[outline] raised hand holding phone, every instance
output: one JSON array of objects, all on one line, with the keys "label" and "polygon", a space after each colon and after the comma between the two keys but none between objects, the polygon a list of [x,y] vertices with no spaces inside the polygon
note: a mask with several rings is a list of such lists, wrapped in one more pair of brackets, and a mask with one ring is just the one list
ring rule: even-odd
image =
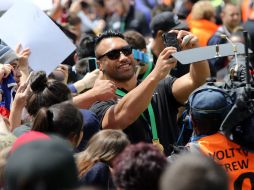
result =
[{"label": "raised hand holding phone", "polygon": [[162,36],[164,43],[165,47],[175,47],[177,50],[178,51],[182,50],[181,49],[179,42],[177,38],[177,33],[173,32],[166,32],[168,33],[164,33]]}]

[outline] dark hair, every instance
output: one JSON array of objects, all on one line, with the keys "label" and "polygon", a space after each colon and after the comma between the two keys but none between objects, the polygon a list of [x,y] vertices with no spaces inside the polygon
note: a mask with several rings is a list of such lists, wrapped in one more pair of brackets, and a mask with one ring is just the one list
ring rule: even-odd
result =
[{"label": "dark hair", "polygon": [[213,134],[219,131],[220,125],[221,124],[223,120],[221,119],[219,119],[214,115],[210,117],[206,117],[203,119],[193,119],[193,117],[191,117],[192,122],[194,125],[195,130],[196,128],[196,133],[200,135],[206,135]]},{"label": "dark hair", "polygon": [[161,190],[167,190],[171,189],[178,190],[187,190],[185,189],[192,190],[228,190],[228,179],[227,175],[225,171],[222,167],[217,164],[210,158],[198,153],[194,154],[195,153],[186,153],[178,156],[176,160],[167,168],[161,179]]},{"label": "dark hair", "polygon": [[189,2],[193,4],[194,4],[200,0],[186,0]]},{"label": "dark hair", "polygon": [[125,39],[132,48],[136,49],[141,50],[146,48],[146,43],[145,39],[142,34],[141,34],[138,32],[130,30],[131,31],[128,31],[123,34],[125,38]]},{"label": "dark hair", "polygon": [[77,48],[77,55],[79,60],[87,57],[95,57],[95,51],[94,53],[95,43],[95,36],[93,35],[87,34],[85,35],[84,35],[79,44]]},{"label": "dark hair", "polygon": [[67,17],[68,21],[69,24],[73,26],[74,26],[81,23],[81,21],[80,17],[79,17],[76,15],[70,14],[72,15],[70,15]]},{"label": "dark hair", "polygon": [[118,187],[125,190],[159,190],[159,179],[167,164],[167,159],[154,145],[150,144],[143,143],[139,143],[134,145],[129,145],[120,155],[116,157],[115,161],[113,163],[113,178],[116,185]]},{"label": "dark hair", "polygon": [[124,39],[125,39],[124,35],[122,33],[109,30],[107,31],[106,31],[100,34],[96,39],[95,44],[95,49],[103,39],[117,37]]},{"label": "dark hair", "polygon": [[63,72],[61,71],[56,70],[52,71],[48,76],[48,79],[52,79],[62,82],[64,82],[65,77]]},{"label": "dark hair", "polygon": [[59,135],[65,138],[69,138],[70,136],[71,135],[76,134],[74,135],[79,135],[82,129],[83,123],[83,117],[80,111],[75,106],[68,102],[64,102],[62,103],[56,104],[47,108],[41,108],[38,112],[35,118],[32,128],[32,130],[38,131],[46,133],[54,133]]},{"label": "dark hair", "polygon": [[62,139],[56,137],[46,140],[39,140],[27,143],[23,145],[13,152],[8,159],[8,161],[5,170],[5,189],[12,190],[47,190],[52,189],[56,190],[71,189],[75,189],[79,187],[78,180],[77,171],[76,167],[75,162],[71,148],[68,143]]},{"label": "dark hair", "polygon": [[100,5],[102,7],[106,6],[104,4],[104,0],[93,0],[93,3],[96,4]]},{"label": "dark hair", "polygon": [[54,80],[48,80],[44,71],[38,71],[32,76],[31,81],[31,88],[32,92],[28,95],[27,102],[26,106],[27,110],[30,115],[35,116],[38,111],[41,107],[48,107],[54,104],[55,104],[71,99],[71,93],[67,86],[61,82]]}]

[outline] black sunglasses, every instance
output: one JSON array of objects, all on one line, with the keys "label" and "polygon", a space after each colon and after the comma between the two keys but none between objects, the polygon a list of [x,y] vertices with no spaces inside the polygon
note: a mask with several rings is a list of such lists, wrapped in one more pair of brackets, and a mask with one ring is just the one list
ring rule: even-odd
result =
[{"label": "black sunglasses", "polygon": [[118,59],[120,56],[121,51],[125,56],[128,56],[132,54],[132,50],[131,46],[125,46],[119,49],[115,49],[108,52],[102,55],[97,58],[98,60],[105,56],[107,56],[109,59],[114,60]]}]

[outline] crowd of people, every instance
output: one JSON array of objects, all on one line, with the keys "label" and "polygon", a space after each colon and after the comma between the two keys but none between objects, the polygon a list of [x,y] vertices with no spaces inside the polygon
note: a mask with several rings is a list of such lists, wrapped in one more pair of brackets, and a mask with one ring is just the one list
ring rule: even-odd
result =
[{"label": "crowd of people", "polygon": [[[33,50],[28,47],[23,48],[19,43],[14,51],[4,41],[0,40],[0,189],[13,190],[72,190],[76,189],[93,190],[220,190],[247,190],[254,189],[254,129],[253,125],[254,117],[252,92],[254,56],[250,53],[249,57],[239,54],[200,60],[183,64],[173,56],[178,52],[184,53],[214,45],[218,48],[222,44],[248,43],[249,49],[254,51],[254,0],[232,1],[226,0],[91,0],[53,0],[53,7],[45,12],[76,46],[76,50],[72,53],[49,74],[44,71],[35,71],[29,65],[29,57]],[[168,45],[164,40],[167,33],[174,34],[174,43]],[[186,60],[192,60],[194,56],[186,53]],[[247,39],[243,36],[243,31],[248,31]],[[211,48],[216,56],[216,50]]]}]

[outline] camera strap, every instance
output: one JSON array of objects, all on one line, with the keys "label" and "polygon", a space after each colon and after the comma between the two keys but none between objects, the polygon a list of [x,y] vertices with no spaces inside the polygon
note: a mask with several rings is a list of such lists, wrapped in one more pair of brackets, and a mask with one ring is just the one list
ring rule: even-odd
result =
[{"label": "camera strap", "polygon": [[[143,76],[141,80],[143,80],[149,75],[152,70],[153,65],[152,62],[149,61],[148,64],[148,69],[147,67],[146,71]],[[150,115],[150,114],[149,113],[149,115]]]},{"label": "camera strap", "polygon": [[[148,111],[150,120],[150,124],[152,133],[152,141],[154,145],[156,145],[163,153],[164,148],[163,147],[160,143],[157,132],[155,117],[154,111],[151,103],[149,103],[148,107]],[[127,94],[119,89],[116,89],[115,93],[119,96],[123,97]],[[141,115],[146,122],[147,120],[145,116],[144,113],[141,113]]]}]

